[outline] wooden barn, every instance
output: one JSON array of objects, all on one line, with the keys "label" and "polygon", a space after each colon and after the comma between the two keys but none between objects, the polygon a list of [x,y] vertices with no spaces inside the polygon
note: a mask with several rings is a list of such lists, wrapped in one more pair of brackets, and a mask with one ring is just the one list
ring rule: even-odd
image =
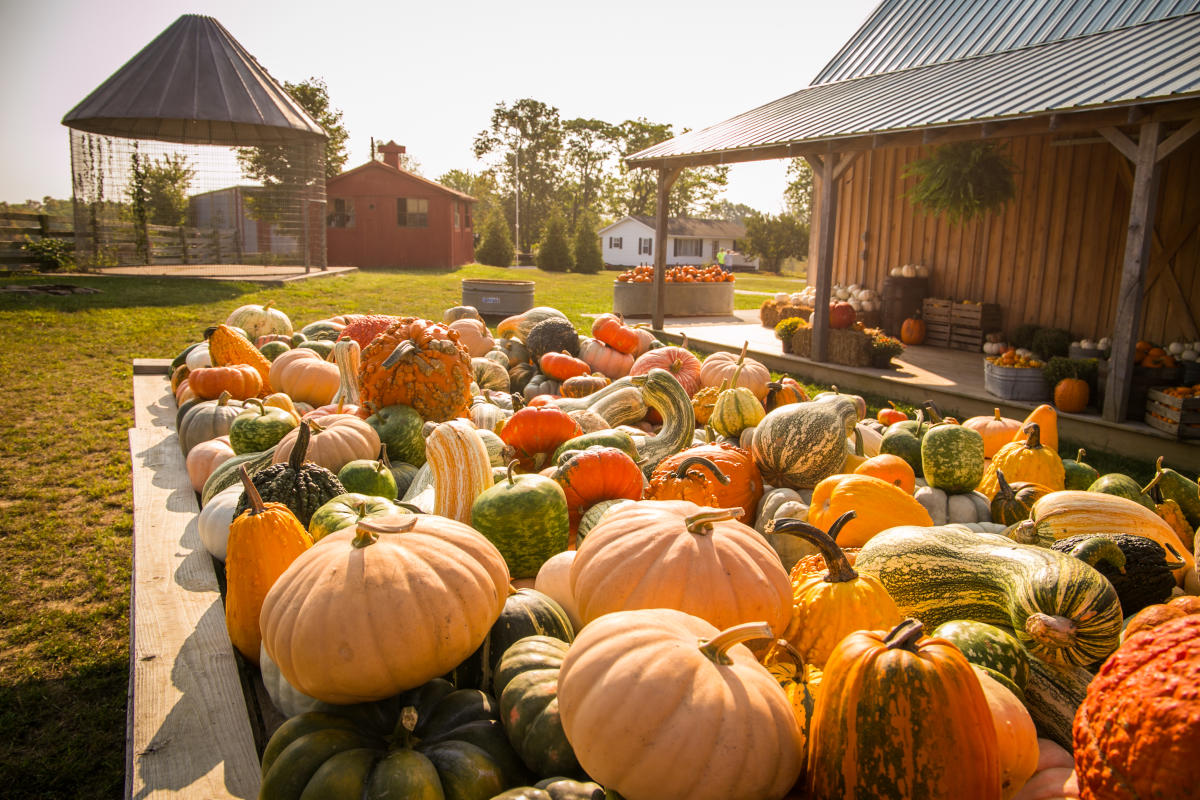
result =
[{"label": "wooden barn", "polygon": [[327,180],[327,223],[326,228],[328,263],[366,268],[406,267],[417,268],[452,268],[474,261],[473,198],[401,168],[400,157],[406,149],[390,141],[379,148],[384,160],[373,160]]},{"label": "wooden barn", "polygon": [[[1200,33],[1200,0],[1131,0],[1119,3],[1096,0],[884,0],[808,88],[718,124],[683,135],[631,156],[629,165],[658,169],[660,199],[684,167],[795,157],[809,159],[816,177],[809,274],[817,289],[813,355],[825,361],[829,293],[832,282],[880,288],[891,268],[908,263],[930,266],[932,296],[1000,304],[1007,331],[1025,322],[1068,329],[1078,337],[1110,337],[1114,341],[1103,414],[1109,420],[1124,419],[1136,340],[1199,339],[1200,192]],[[1015,197],[1002,211],[959,226],[916,209],[905,195],[915,181],[903,177],[907,165],[939,145],[958,141],[995,141],[1016,165]]]}]

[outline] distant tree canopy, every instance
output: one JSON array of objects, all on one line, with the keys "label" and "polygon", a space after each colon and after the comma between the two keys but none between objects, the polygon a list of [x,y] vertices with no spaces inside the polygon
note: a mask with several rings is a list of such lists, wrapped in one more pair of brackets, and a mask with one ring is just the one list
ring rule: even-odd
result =
[{"label": "distant tree canopy", "polygon": [[177,227],[186,223],[189,204],[188,191],[196,172],[184,154],[168,154],[153,160],[142,159],[136,151],[131,158],[131,180],[127,192],[135,222]]},{"label": "distant tree canopy", "polygon": [[811,167],[805,158],[795,158],[789,161],[786,174],[788,182],[784,194],[785,205],[789,214],[795,217],[807,227],[811,222],[811,216],[813,185],[813,175]]},{"label": "distant tree canopy", "polygon": [[764,270],[776,273],[780,271],[783,260],[789,257],[800,258],[807,254],[809,235],[809,227],[791,214],[781,214],[777,216],[756,213],[746,220],[747,233],[741,244],[750,256],[760,258]]}]

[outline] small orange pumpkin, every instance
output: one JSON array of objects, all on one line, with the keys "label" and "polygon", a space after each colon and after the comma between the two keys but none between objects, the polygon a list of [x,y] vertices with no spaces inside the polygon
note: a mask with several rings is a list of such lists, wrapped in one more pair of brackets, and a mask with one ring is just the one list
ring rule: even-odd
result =
[{"label": "small orange pumpkin", "polygon": [[879,478],[856,474],[837,474],[824,479],[814,488],[808,521],[825,531],[829,531],[836,520],[850,510],[856,511],[858,516],[843,526],[838,544],[847,547],[860,547],[877,533],[891,527],[903,525],[932,526],[933,522],[928,512],[918,501],[898,487]]},{"label": "small orange pumpkin", "polygon": [[240,364],[230,366],[201,368],[188,372],[187,383],[195,394],[202,399],[216,399],[223,392],[227,390],[234,399],[245,400],[257,396],[262,388],[262,380],[260,374],[253,366]]},{"label": "small orange pumpkin", "polygon": [[1089,399],[1089,386],[1086,381],[1076,378],[1066,378],[1059,381],[1054,388],[1054,404],[1059,411],[1070,413],[1080,413],[1086,409]]},{"label": "small orange pumpkin", "polygon": [[915,491],[915,474],[911,465],[901,457],[891,454],[881,454],[867,459],[854,470],[855,474],[876,477],[896,486],[911,496]]},{"label": "small orange pumpkin", "polygon": [[907,345],[920,345],[925,341],[926,335],[926,325],[923,319],[917,318],[908,318],[902,323],[901,332],[901,341]]}]

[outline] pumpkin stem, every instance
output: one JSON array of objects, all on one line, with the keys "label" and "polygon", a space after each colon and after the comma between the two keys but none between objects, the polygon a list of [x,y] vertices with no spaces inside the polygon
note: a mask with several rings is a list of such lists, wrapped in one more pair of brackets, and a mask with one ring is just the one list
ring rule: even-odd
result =
[{"label": "pumpkin stem", "polygon": [[311,440],[312,430],[310,426],[315,427],[314,423],[310,422],[302,422],[299,426],[299,430],[291,452],[289,456],[289,467],[294,470],[298,470],[302,467]]},{"label": "pumpkin stem", "polygon": [[697,535],[710,535],[713,529],[711,524],[714,522],[734,519],[743,515],[743,509],[737,508],[714,509],[710,508],[685,518],[684,523],[689,533]]},{"label": "pumpkin stem", "polygon": [[828,570],[822,580],[831,583],[840,583],[852,581],[860,577],[835,541],[836,533],[848,522],[856,516],[855,511],[850,510],[837,519],[831,528],[832,535],[807,522],[792,518],[779,518],[771,520],[766,527],[766,533],[783,533],[795,536],[813,544],[818,548]]},{"label": "pumpkin stem", "polygon": [[525,407],[526,404],[523,396],[519,393],[512,393],[511,396],[513,408],[514,412]]},{"label": "pumpkin stem", "polygon": [[1167,561],[1166,566],[1171,570],[1175,570],[1185,566],[1185,562],[1172,544],[1168,542],[1164,542],[1163,547],[1168,550],[1175,560],[1174,562]]},{"label": "pumpkin stem", "polygon": [[263,513],[266,509],[260,494],[252,482],[244,464],[239,467],[239,477],[244,488],[248,501],[250,507],[248,512],[253,516]]},{"label": "pumpkin stem", "polygon": [[380,534],[396,534],[411,531],[417,521],[416,515],[409,517],[402,522],[396,523],[389,523],[381,522],[377,519],[373,521],[361,520],[356,524],[356,533],[353,546],[360,549],[374,544],[378,539]]},{"label": "pumpkin stem", "polygon": [[680,480],[685,479],[689,467],[696,466],[702,466],[707,468],[712,472],[715,479],[723,485],[727,485],[732,481],[729,477],[725,475],[715,463],[706,457],[700,456],[692,456],[682,460],[675,472],[674,477]]},{"label": "pumpkin stem", "polygon": [[997,421],[1002,421],[1002,417],[1000,409],[997,406],[994,410],[994,419]]},{"label": "pumpkin stem", "polygon": [[931,400],[927,400],[922,406],[927,409],[929,413],[929,417],[934,424],[942,422],[943,418],[935,403]]},{"label": "pumpkin stem", "polygon": [[390,471],[392,467],[387,451],[387,447],[386,444],[381,444],[379,459],[378,459],[381,464]]},{"label": "pumpkin stem", "polygon": [[1006,502],[1012,502],[1015,498],[1015,493],[1011,486],[1006,479],[1002,470],[997,469],[996,474],[998,485],[998,490],[997,494]]},{"label": "pumpkin stem", "polygon": [[1083,460],[1087,452],[1082,447],[1078,451],[1075,459],[1077,463],[1082,464],[1084,463]]},{"label": "pumpkin stem", "polygon": [[1025,628],[1027,633],[1038,642],[1050,648],[1062,648],[1076,645],[1076,635],[1077,625],[1070,619],[1065,617],[1048,615],[1041,612],[1035,612],[1026,619]]},{"label": "pumpkin stem", "polygon": [[1124,574],[1125,572],[1126,557],[1114,540],[1104,536],[1091,536],[1075,545],[1068,554],[1094,567],[1099,562],[1107,562]]},{"label": "pumpkin stem", "polygon": [[1043,446],[1040,441],[1040,425],[1032,422],[1025,425],[1022,430],[1027,436],[1027,440],[1025,444],[1025,448],[1030,450],[1039,449]]},{"label": "pumpkin stem", "polygon": [[1028,519],[1021,522],[1014,527],[1009,538],[1018,543],[1030,545],[1036,545],[1038,541],[1037,528],[1036,523]]},{"label": "pumpkin stem", "polygon": [[217,399],[217,406],[223,406],[227,405],[232,396],[229,391],[223,390]]},{"label": "pumpkin stem", "polygon": [[914,618],[906,618],[889,631],[884,640],[884,644],[888,650],[901,649],[914,653],[918,653],[918,643],[924,633],[923,623]]},{"label": "pumpkin stem", "polygon": [[383,361],[381,366],[384,368],[391,368],[401,360],[414,352],[418,351],[417,346],[410,340],[405,340],[395,348],[391,354]]},{"label": "pumpkin stem", "polygon": [[1141,491],[1141,493],[1147,495],[1155,502],[1162,502],[1161,497],[1161,490],[1158,489],[1161,478],[1164,474],[1163,467],[1163,456],[1159,456],[1155,467],[1156,471],[1153,478]]},{"label": "pumpkin stem", "polygon": [[[508,462],[506,478],[510,486],[515,483],[514,476],[514,468],[518,463],[518,459],[513,459]],[[573,453],[577,451],[569,451]]]},{"label": "pumpkin stem", "polygon": [[261,416],[267,413],[263,402],[258,398],[249,398],[243,403],[243,407],[252,404],[257,406],[258,414]]},{"label": "pumpkin stem", "polygon": [[767,393],[764,404],[763,403],[765,409],[771,409],[777,395],[782,389],[782,383],[778,381],[771,381],[767,383]]},{"label": "pumpkin stem", "polygon": [[774,634],[767,622],[747,622],[725,629],[709,640],[700,640],[698,646],[702,654],[716,664],[729,666],[733,662],[726,652],[733,646],[752,639],[774,638]]}]

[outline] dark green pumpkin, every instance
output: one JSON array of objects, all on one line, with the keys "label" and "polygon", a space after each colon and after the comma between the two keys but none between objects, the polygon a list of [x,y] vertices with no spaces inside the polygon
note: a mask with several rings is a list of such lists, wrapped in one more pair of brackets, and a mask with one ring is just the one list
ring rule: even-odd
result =
[{"label": "dark green pumpkin", "polygon": [[295,417],[286,410],[271,406],[266,406],[257,398],[250,398],[245,402],[243,411],[235,417],[229,428],[230,445],[236,454],[259,452],[273,448],[281,439],[297,425]]},{"label": "dark green pumpkin", "polygon": [[[329,470],[316,464],[304,462],[311,436],[311,430],[308,424],[302,424],[295,444],[287,462],[263,467],[250,478],[264,502],[277,502],[286,505],[306,529],[315,510],[334,498],[347,492],[336,476]],[[250,507],[244,492],[235,510],[235,519]]]},{"label": "dark green pumpkin", "polygon": [[1005,525],[1015,525],[1029,518],[1034,503],[1041,497],[1050,492],[1050,488],[1034,483],[1026,482],[1008,483],[1002,471],[997,470],[998,490],[990,505],[992,522]]},{"label": "dark green pumpkin", "polygon": [[946,639],[958,647],[970,662],[1002,676],[1020,691],[1024,690],[1029,678],[1029,662],[1026,650],[1009,630],[986,623],[969,620],[954,620],[942,624],[932,631],[931,636]]},{"label": "dark green pumpkin", "polygon": [[494,688],[500,699],[502,721],[507,735],[514,748],[527,766],[538,775],[563,775],[585,777],[573,750],[563,731],[558,707],[557,690],[558,675],[569,646],[566,642],[543,636],[532,636],[517,641],[504,655],[496,672]]},{"label": "dark green pumpkin", "polygon": [[506,652],[515,642],[531,636],[545,636],[566,643],[573,641],[574,631],[566,612],[551,597],[532,589],[512,589],[499,616],[484,641],[476,651],[447,676],[458,688],[471,688],[491,692],[494,687],[494,677],[499,664]]},{"label": "dark green pumpkin", "polygon": [[920,440],[920,453],[922,473],[929,486],[953,494],[969,493],[981,482],[984,470],[984,438],[975,430],[953,423],[941,423],[930,428]]},{"label": "dark green pumpkin", "polygon": [[540,474],[514,475],[511,463],[504,479],[485,490],[474,500],[471,510],[471,526],[488,538],[503,555],[512,578],[531,578],[536,576],[542,564],[552,556],[567,549],[570,527],[566,495],[558,482]]},{"label": "dark green pumpkin", "polygon": [[922,439],[927,428],[924,427],[922,413],[918,412],[917,420],[908,420],[896,423],[888,427],[881,440],[879,448],[880,454],[888,454],[897,456],[903,459],[913,468],[915,475],[919,477],[923,475],[921,448]]},{"label": "dark green pumpkin", "polygon": [[394,462],[403,462],[419,467],[426,463],[425,440],[423,433],[424,420],[412,407],[401,404],[395,404],[376,410],[364,421],[379,434],[380,442],[386,446],[388,457]]},{"label": "dark green pumpkin", "polygon": [[539,782],[533,786],[516,787],[496,796],[490,800],[605,800],[606,793],[604,788],[593,782],[582,782],[560,777],[553,777]]},{"label": "dark green pumpkin", "polygon": [[1172,570],[1181,566],[1178,554],[1171,555],[1158,542],[1145,537],[1129,534],[1083,534],[1062,539],[1052,544],[1052,549],[1072,555],[1084,561],[1106,577],[1116,590],[1123,614],[1126,618],[1150,605],[1166,602],[1177,584]]},{"label": "dark green pumpkin", "polygon": [[278,341],[268,341],[259,348],[260,352],[270,361],[273,361],[284,353],[292,349],[286,342]]},{"label": "dark green pumpkin", "polygon": [[1104,493],[1121,497],[1137,502],[1152,511],[1156,511],[1153,501],[1142,493],[1140,485],[1130,476],[1120,473],[1110,473],[1102,476],[1088,487],[1086,491]]},{"label": "dark green pumpkin", "polygon": [[333,350],[334,345],[334,341],[323,339],[310,339],[299,344],[296,349],[310,349],[317,353],[323,359],[328,359]]},{"label": "dark green pumpkin", "polygon": [[1098,471],[1090,465],[1084,462],[1085,450],[1081,448],[1078,451],[1075,459],[1063,459],[1063,464],[1065,476],[1065,489],[1085,491],[1100,478]]},{"label": "dark green pumpkin", "polygon": [[315,798],[386,797],[424,799],[485,800],[527,779],[527,773],[504,736],[495,700],[480,691],[454,689],[447,681],[438,679],[373,706],[369,715],[311,712],[288,719],[269,740],[263,755],[260,800],[295,800]]},{"label": "dark green pumpkin", "polygon": [[294,347],[308,340],[322,340],[330,342],[335,342],[342,332],[342,327],[327,321],[322,320],[305,325],[298,333],[302,335],[298,342],[293,335]]},{"label": "dark green pumpkin", "polygon": [[563,318],[551,317],[537,323],[531,330],[525,342],[533,362],[537,364],[545,353],[565,351],[573,356],[578,356],[580,351],[578,334],[571,322]]}]

